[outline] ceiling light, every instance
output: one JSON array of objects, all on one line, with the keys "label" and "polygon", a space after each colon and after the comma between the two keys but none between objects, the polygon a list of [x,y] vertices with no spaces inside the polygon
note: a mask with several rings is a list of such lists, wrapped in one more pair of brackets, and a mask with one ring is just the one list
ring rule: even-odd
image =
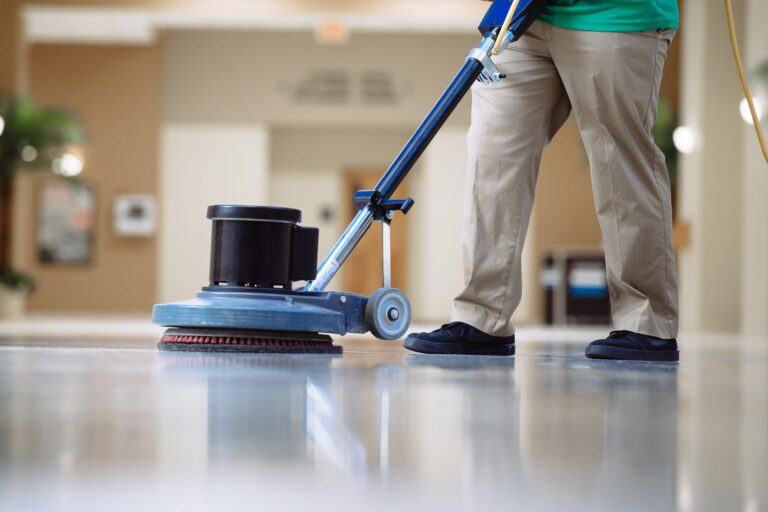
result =
[{"label": "ceiling light", "polygon": [[[746,98],[743,98],[740,103],[739,108],[740,114],[743,120],[749,125],[753,126],[754,124],[749,105]],[[762,103],[759,98],[753,97],[753,102],[758,119],[762,120],[764,112]]]},{"label": "ceiling light", "polygon": [[60,157],[53,160],[53,171],[65,177],[73,177],[78,175],[82,172],[84,164],[81,158],[71,153],[66,153]]},{"label": "ceiling light", "polygon": [[673,142],[677,150],[681,153],[686,154],[690,154],[694,151],[696,144],[696,138],[694,130],[688,126],[679,126],[673,132]]}]

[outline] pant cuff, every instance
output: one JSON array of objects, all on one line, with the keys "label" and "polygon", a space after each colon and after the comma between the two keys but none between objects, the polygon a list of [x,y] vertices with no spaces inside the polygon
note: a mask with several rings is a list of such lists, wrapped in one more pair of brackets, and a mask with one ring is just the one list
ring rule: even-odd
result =
[{"label": "pant cuff", "polygon": [[677,327],[675,326],[670,329],[661,326],[656,323],[652,322],[634,321],[630,319],[618,319],[614,318],[614,330],[624,330],[663,339],[670,339],[677,338]]},{"label": "pant cuff", "polygon": [[472,326],[488,335],[497,336],[510,336],[516,333],[511,321],[503,322],[499,322],[499,313],[490,311],[480,306],[464,302],[454,301],[451,318],[455,322],[462,322]]}]

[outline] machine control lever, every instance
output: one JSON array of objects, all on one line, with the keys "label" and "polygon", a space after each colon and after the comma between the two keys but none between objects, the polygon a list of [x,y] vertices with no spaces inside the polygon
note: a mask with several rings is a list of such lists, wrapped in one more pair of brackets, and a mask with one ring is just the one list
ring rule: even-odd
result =
[{"label": "machine control lever", "polygon": [[374,214],[374,220],[384,220],[385,218],[391,218],[390,212],[400,211],[406,215],[416,202],[412,198],[400,199],[383,199],[381,194],[375,190],[360,190],[355,193],[353,201],[356,208],[361,210],[368,206],[372,207]]}]

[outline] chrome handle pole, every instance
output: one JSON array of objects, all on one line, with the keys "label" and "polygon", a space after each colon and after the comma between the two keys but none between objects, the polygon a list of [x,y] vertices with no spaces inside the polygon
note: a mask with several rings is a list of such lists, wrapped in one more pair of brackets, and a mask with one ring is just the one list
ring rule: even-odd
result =
[{"label": "chrome handle pole", "polygon": [[391,288],[392,284],[391,263],[391,220],[393,216],[391,211],[389,211],[386,218],[382,219],[382,288]]},{"label": "chrome handle pole", "polygon": [[359,211],[341,236],[335,244],[319,268],[315,279],[307,283],[304,290],[309,292],[320,291],[324,290],[341,265],[347,258],[354,248],[370,227],[373,222],[374,215],[371,207],[367,206]]}]

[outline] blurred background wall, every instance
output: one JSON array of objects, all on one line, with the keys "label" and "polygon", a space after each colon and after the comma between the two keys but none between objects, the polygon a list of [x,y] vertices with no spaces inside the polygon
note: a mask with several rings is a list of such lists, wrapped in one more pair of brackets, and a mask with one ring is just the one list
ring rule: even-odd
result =
[{"label": "blurred background wall", "polygon": [[[14,256],[17,266],[33,274],[40,285],[28,304],[29,311],[147,313],[154,302],[187,298],[207,281],[209,231],[205,206],[222,201],[301,207],[307,224],[321,227],[321,258],[349,220],[350,188],[383,172],[479,38],[474,28],[488,4],[471,0],[274,2],[136,1],[30,1],[6,0],[0,8],[0,92],[30,92],[42,103],[65,105],[80,114],[88,134],[82,178],[97,190],[98,205],[93,264],[79,268],[40,265],[35,253],[36,186],[45,176],[20,179],[15,205]],[[677,191],[676,245],[679,256],[684,326],[692,330],[768,332],[768,231],[763,197],[768,189],[752,137],[737,108],[741,97],[732,67],[720,2],[684,2],[683,28],[672,47],[661,94],[676,123],[694,128],[697,146],[682,158]],[[417,320],[436,322],[447,319],[451,298],[461,286],[461,211],[469,105],[468,98],[424,155],[402,192],[415,198],[417,207],[393,225],[405,242],[395,255],[396,277],[410,295]],[[525,296],[517,320],[534,324],[545,319],[544,290],[540,283],[545,257],[554,250],[599,253],[600,237],[593,208],[588,166],[577,130],[569,120],[545,153],[531,228],[525,251]],[[151,237],[127,238],[114,234],[112,204],[116,194],[145,193],[158,199],[158,229]],[[748,62],[754,66],[768,58],[764,32],[757,21],[767,8],[758,0],[735,0]],[[369,247],[334,281],[334,287],[370,293],[370,264],[376,248]]]},{"label": "blurred background wall", "polygon": [[65,105],[76,111],[89,130],[85,156],[89,169],[84,178],[93,184],[98,198],[95,235],[96,253],[92,263],[87,265],[48,265],[39,263],[36,250],[35,225],[38,220],[37,201],[38,185],[51,177],[40,175],[26,176],[19,181],[17,191],[16,261],[34,275],[39,285],[28,301],[31,310],[96,311],[139,311],[155,298],[155,282],[157,278],[156,238],[141,239],[117,236],[112,229],[112,197],[124,192],[158,193],[158,154],[161,114],[162,53],[159,46],[144,47],[46,44],[31,46],[29,56],[29,86],[40,103]]}]

